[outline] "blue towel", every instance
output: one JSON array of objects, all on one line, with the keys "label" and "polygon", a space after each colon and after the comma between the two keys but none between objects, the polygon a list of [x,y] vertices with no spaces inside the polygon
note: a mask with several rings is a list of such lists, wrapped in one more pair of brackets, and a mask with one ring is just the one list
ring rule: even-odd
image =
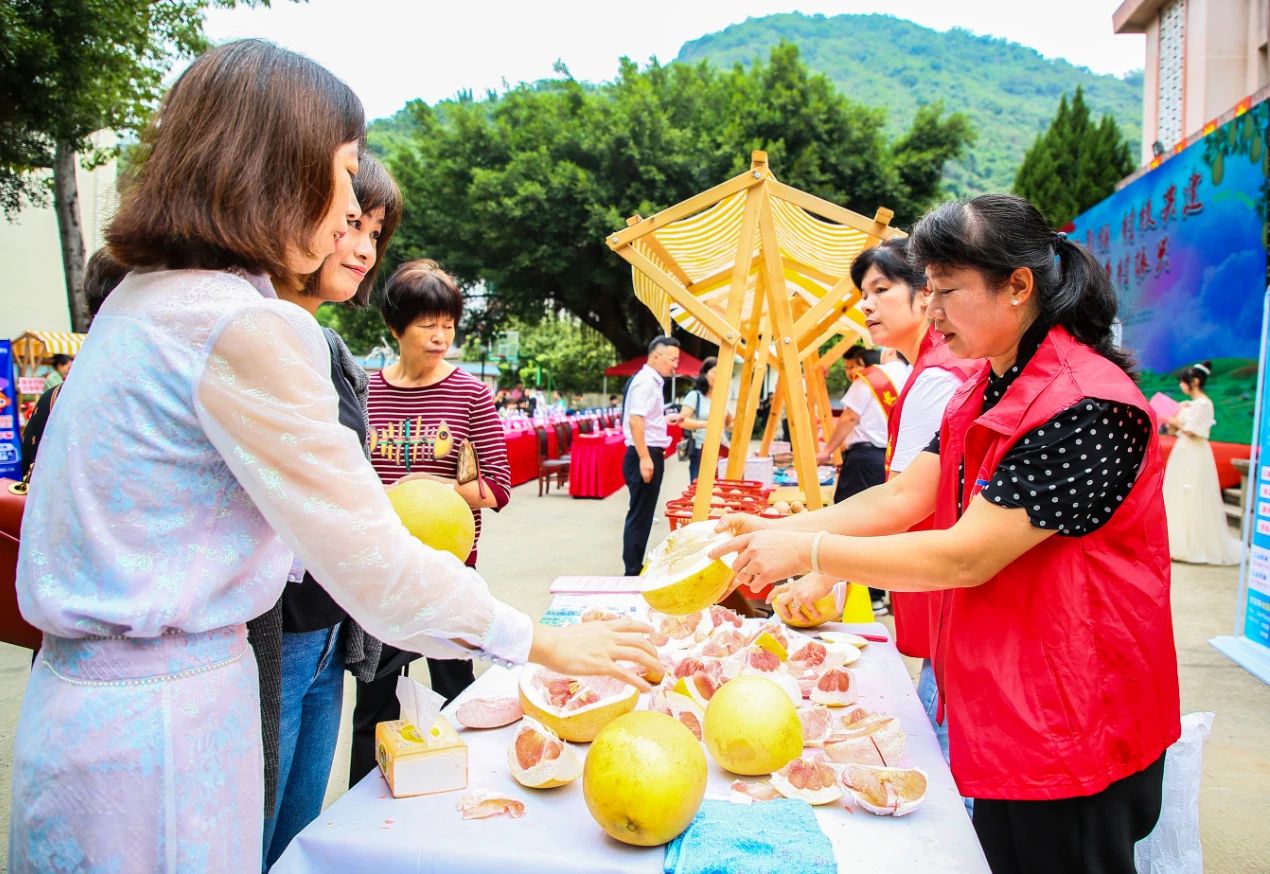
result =
[{"label": "blue towel", "polygon": [[706,800],[684,833],[667,845],[664,864],[664,874],[822,874],[835,874],[837,867],[831,842],[819,827],[812,807],[802,800],[778,799],[749,805],[740,805],[718,800]]}]

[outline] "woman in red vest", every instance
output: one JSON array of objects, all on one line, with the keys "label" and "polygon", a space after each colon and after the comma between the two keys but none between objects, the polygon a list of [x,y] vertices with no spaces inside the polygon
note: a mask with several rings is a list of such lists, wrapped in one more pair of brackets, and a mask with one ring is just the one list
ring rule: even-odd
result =
[{"label": "woman in red vest", "polygon": [[[984,360],[950,401],[937,439],[900,476],[814,516],[818,531],[753,530],[717,547],[715,554],[734,553],[738,581],[753,588],[813,571],[897,591],[936,592],[929,646],[940,691],[948,700],[950,764],[962,794],[975,799],[974,824],[993,872],[1134,872],[1133,845],[1152,830],[1159,814],[1164,751],[1180,734],[1179,694],[1169,599],[1170,569],[1159,446],[1151,411],[1134,382],[1131,361],[1111,340],[1117,303],[1105,273],[1085,248],[1050,230],[1036,208],[1012,195],[988,195],[939,207],[920,221],[909,241],[910,258],[928,275],[929,315],[954,355]],[[806,599],[796,582],[773,593],[776,610],[787,613]],[[908,531],[933,513],[932,530]]]}]

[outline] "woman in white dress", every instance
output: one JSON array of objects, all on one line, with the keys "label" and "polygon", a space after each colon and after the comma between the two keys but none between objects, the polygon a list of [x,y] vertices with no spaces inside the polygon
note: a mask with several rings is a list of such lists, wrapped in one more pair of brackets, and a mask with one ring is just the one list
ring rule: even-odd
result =
[{"label": "woman in white dress", "polygon": [[1211,372],[1211,364],[1205,362],[1183,369],[1178,384],[1188,400],[1182,403],[1176,415],[1165,421],[1170,432],[1176,434],[1176,443],[1168,459],[1163,484],[1171,556],[1174,560],[1199,564],[1232,565],[1240,561],[1240,543],[1229,533],[1214,459],[1208,437],[1215,420],[1213,403],[1203,390]]}]

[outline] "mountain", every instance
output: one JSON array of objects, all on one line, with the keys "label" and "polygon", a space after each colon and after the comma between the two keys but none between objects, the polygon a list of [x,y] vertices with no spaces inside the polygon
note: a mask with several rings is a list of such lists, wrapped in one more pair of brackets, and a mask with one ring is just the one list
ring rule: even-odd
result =
[{"label": "mountain", "polygon": [[723,68],[765,57],[782,40],[795,43],[810,68],[826,75],[853,101],[887,108],[893,135],[908,127],[918,106],[942,99],[946,110],[964,111],[970,118],[979,137],[965,158],[945,170],[945,186],[950,194],[958,196],[1009,190],[1024,153],[1056,113],[1061,95],[1083,84],[1085,98],[1095,117],[1112,114],[1136,156],[1140,147],[1142,76],[1138,71],[1121,78],[1099,74],[1060,59],[1047,59],[1032,49],[999,38],[975,35],[959,28],[942,33],[890,15],[809,15],[790,13],[751,19],[684,44],[676,60],[689,63],[704,61]]}]

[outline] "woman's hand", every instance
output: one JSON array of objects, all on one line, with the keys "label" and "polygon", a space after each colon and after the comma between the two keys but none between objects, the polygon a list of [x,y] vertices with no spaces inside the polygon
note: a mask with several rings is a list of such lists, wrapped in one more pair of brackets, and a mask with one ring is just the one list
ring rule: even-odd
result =
[{"label": "woman's hand", "polygon": [[744,513],[734,513],[723,516],[716,526],[716,532],[729,534],[735,536],[769,528],[777,520],[764,518],[756,515]]},{"label": "woman's hand", "polygon": [[789,532],[774,530],[758,530],[734,538],[712,549],[709,558],[718,558],[731,553],[737,553],[732,565],[735,576],[733,585],[744,585],[756,593],[768,584],[802,576],[810,570],[810,553],[815,534],[804,532]]},{"label": "woman's hand", "polygon": [[774,587],[767,597],[767,601],[782,620],[787,621],[816,622],[824,619],[813,605],[832,592],[838,581],[831,576],[813,573],[786,584]]},{"label": "woman's hand", "polygon": [[656,650],[646,636],[653,631],[651,626],[629,619],[584,622],[562,627],[536,625],[529,660],[559,673],[574,676],[605,675],[621,680],[646,692],[651,690],[651,685],[639,675],[642,669],[653,673],[660,669]]}]

